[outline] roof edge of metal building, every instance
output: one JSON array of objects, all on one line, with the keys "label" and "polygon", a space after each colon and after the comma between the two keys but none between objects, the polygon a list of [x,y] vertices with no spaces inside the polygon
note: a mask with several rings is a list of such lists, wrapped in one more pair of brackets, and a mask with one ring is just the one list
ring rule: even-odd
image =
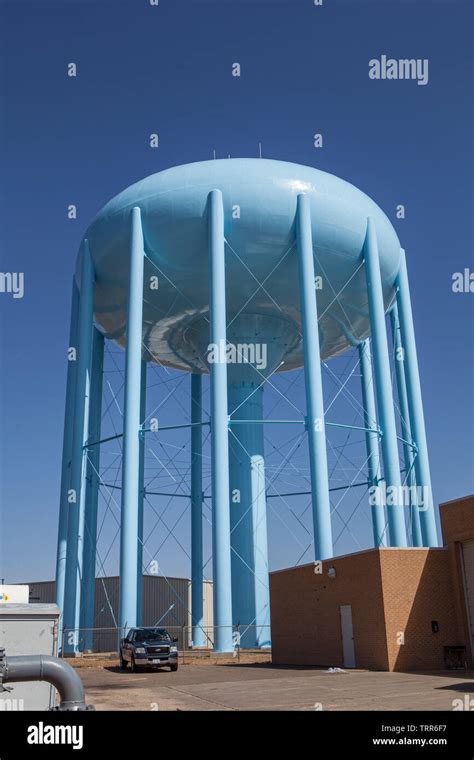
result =
[{"label": "roof edge of metal building", "polygon": [[0,605],[0,615],[10,615],[17,614],[34,616],[35,615],[52,615],[59,616],[60,612],[59,608],[56,604],[50,603],[4,603]]}]

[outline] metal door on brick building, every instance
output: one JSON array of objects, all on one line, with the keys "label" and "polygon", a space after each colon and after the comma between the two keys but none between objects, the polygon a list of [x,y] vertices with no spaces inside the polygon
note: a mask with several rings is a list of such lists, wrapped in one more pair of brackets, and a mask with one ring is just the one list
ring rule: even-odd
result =
[{"label": "metal door on brick building", "polygon": [[343,651],[343,661],[344,667],[351,668],[356,668],[353,633],[352,614],[352,607],[349,605],[342,605],[340,608],[341,628]]}]

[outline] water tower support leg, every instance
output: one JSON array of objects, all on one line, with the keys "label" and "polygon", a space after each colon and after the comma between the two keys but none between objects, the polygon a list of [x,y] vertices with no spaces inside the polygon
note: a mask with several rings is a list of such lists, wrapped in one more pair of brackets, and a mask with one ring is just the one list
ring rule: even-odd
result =
[{"label": "water tower support leg", "polygon": [[[263,419],[263,384],[239,382],[229,384],[228,401],[231,418],[231,428],[229,456],[230,487],[231,499],[230,522],[231,528],[230,541],[232,549],[232,616],[234,624],[239,624],[240,648],[270,647],[270,600],[268,570],[267,511],[265,488],[264,434]],[[239,420],[252,420],[252,423],[237,424]]]},{"label": "water tower support leg", "polygon": [[[212,520],[214,623],[215,627],[214,644],[215,651],[233,651],[232,630],[231,575],[230,540],[229,483],[228,419],[227,398],[227,365],[224,357],[210,365],[211,440],[212,498]],[[225,245],[224,240],[224,218],[222,192],[218,190],[212,190],[208,197],[209,261],[209,282],[210,342],[220,349],[226,347]]]},{"label": "water tower support leg", "polygon": [[[81,599],[81,626],[84,651],[93,651],[94,602],[95,594],[97,522],[99,487],[100,445],[92,445],[88,450],[84,536],[83,575]],[[104,336],[94,327],[93,330],[91,378],[89,413],[89,442],[100,441],[102,406],[103,366],[104,348]]]},{"label": "water tower support leg", "polygon": [[[379,436],[377,432],[373,432],[373,428],[377,426],[377,421],[374,388],[373,383],[370,343],[369,338],[358,345],[358,349],[360,362],[362,393],[364,412],[364,425],[367,429],[365,434],[366,442],[368,477],[368,481],[371,487],[378,485],[381,476],[379,446]],[[386,526],[384,504],[377,503],[371,507],[374,542],[374,547],[383,547],[387,545],[386,536]]]},{"label": "water tower support leg", "polygon": [[[268,647],[271,643],[270,626],[268,557],[264,448],[263,403],[263,386],[252,383],[238,382],[228,385],[228,404],[231,417],[231,428],[229,458],[231,505],[231,536],[232,604],[234,624],[239,624],[240,648]],[[252,420],[252,423],[236,424],[240,420]]]},{"label": "water tower support leg", "polygon": [[[67,540],[69,505],[68,496],[70,485],[70,474],[73,438],[74,409],[76,378],[76,362],[70,354],[72,348],[76,346],[76,333],[78,318],[79,297],[75,277],[73,277],[71,304],[71,312],[68,355],[67,382],[64,425],[62,464],[60,494],[60,502],[58,536],[56,571],[56,602],[61,612],[61,629],[63,622],[62,614],[64,610],[65,580],[67,547]],[[59,636],[59,641],[62,642],[62,636]]]},{"label": "water tower support leg", "polygon": [[[406,264],[405,253],[402,249],[400,267],[398,279],[398,289],[397,298],[402,342],[405,353],[405,369],[408,401],[411,429],[417,449],[417,454],[415,458],[415,465],[417,485],[423,488],[423,498],[418,500],[423,541],[423,546],[434,547],[439,545],[434,511],[427,443],[415,337],[412,311]],[[419,505],[422,500],[423,506]]]},{"label": "water tower support leg", "polygon": [[368,217],[366,238],[364,246],[364,257],[368,296],[376,386],[376,391],[382,436],[381,442],[387,498],[386,502],[390,536],[391,546],[406,547],[407,543],[404,514],[404,506],[400,487],[401,483],[396,424],[393,404],[390,361],[389,357],[381,274],[375,226],[372,219]]},{"label": "water tower support leg", "polygon": [[[138,529],[137,546],[137,625],[142,625],[142,594],[143,572],[143,531],[144,509],[144,500],[145,496],[144,489],[145,440],[145,434],[140,431],[139,438],[139,448],[140,452],[139,469]],[[141,361],[141,368],[140,409],[140,425],[143,429],[146,416],[147,367],[147,362]]]},{"label": "water tower support leg", "polygon": [[191,374],[191,524],[191,596],[192,630],[192,647],[202,647],[206,644],[203,613],[203,521],[202,508],[203,503],[202,492],[202,376],[198,374]]},{"label": "water tower support leg", "polygon": [[299,279],[303,337],[308,439],[309,445],[315,554],[315,559],[320,560],[332,557],[333,553],[325,427],[318,322],[310,209],[308,196],[300,194],[297,199],[297,247],[299,267]]},{"label": "water tower support leg", "polygon": [[400,412],[403,421],[402,426],[402,432],[405,469],[409,474],[405,475],[406,485],[410,487],[410,503],[412,534],[412,544],[416,547],[423,547],[420,518],[416,494],[416,481],[413,449],[410,445],[412,438],[405,374],[404,355],[401,338],[398,312],[398,308],[395,302],[390,312],[392,335],[395,352],[395,365]]},{"label": "water tower support leg", "polygon": [[122,634],[129,627],[137,626],[138,602],[137,588],[140,480],[140,406],[142,341],[144,254],[143,234],[140,208],[134,207],[131,213],[131,232],[129,282],[126,336],[124,421],[123,434],[122,489],[120,563],[120,589],[119,624]]},{"label": "water tower support leg", "polygon": [[63,624],[66,634],[64,641],[64,652],[73,653],[79,651],[80,604],[81,592],[86,483],[87,452],[85,445],[88,439],[90,379],[90,368],[92,343],[94,270],[87,239],[83,244],[80,291],[76,345],[76,382],[74,406],[74,428],[71,459],[71,472],[69,498],[68,529],[65,588],[65,598]]}]

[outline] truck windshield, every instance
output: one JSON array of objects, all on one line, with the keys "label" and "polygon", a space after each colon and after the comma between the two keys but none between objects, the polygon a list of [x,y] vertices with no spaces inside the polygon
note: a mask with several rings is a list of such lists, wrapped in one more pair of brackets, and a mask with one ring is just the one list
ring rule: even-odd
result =
[{"label": "truck windshield", "polygon": [[168,633],[165,629],[141,629],[136,631],[135,641],[170,641],[170,637]]}]

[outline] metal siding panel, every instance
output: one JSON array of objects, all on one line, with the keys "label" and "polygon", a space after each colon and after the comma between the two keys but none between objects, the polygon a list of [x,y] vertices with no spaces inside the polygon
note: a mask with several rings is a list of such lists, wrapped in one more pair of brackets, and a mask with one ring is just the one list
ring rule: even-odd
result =
[{"label": "metal siding panel", "polygon": [[37,582],[28,584],[30,589],[30,603],[55,603],[55,581],[46,581],[44,582]]},{"label": "metal siding panel", "polygon": [[110,652],[117,651],[119,634],[116,629],[118,618],[119,579],[116,575],[111,577],[106,577],[96,578],[95,589],[94,620],[94,628],[99,629],[94,632],[94,641],[93,646],[95,652]]},{"label": "metal siding panel", "polygon": [[150,626],[158,623],[168,629],[171,635],[178,637],[178,643],[180,650],[183,646],[183,626],[187,626],[188,616],[188,592],[189,580],[180,578],[166,578],[162,576],[152,576],[148,575],[143,577],[142,624]]},{"label": "metal siding panel", "polygon": [[204,581],[204,618],[205,626],[209,628],[213,626],[213,585],[211,581]]},{"label": "metal siding panel", "polygon": [[[178,637],[179,648],[190,645],[190,639],[191,613],[190,596],[191,584],[189,579],[171,577],[144,575],[143,579],[142,594],[142,624],[152,626],[161,619],[160,624],[167,628],[172,635]],[[119,580],[118,576],[96,578],[94,612],[94,638],[93,647],[95,652],[110,652],[117,651],[118,635],[116,628],[118,624],[119,589]],[[46,603],[55,601],[55,585],[54,580],[29,584],[33,596],[38,598],[34,601]],[[213,621],[212,608],[212,582],[205,581],[203,587],[204,615],[204,624],[207,629],[212,628]],[[183,640],[183,625],[185,629],[185,640]]]}]

